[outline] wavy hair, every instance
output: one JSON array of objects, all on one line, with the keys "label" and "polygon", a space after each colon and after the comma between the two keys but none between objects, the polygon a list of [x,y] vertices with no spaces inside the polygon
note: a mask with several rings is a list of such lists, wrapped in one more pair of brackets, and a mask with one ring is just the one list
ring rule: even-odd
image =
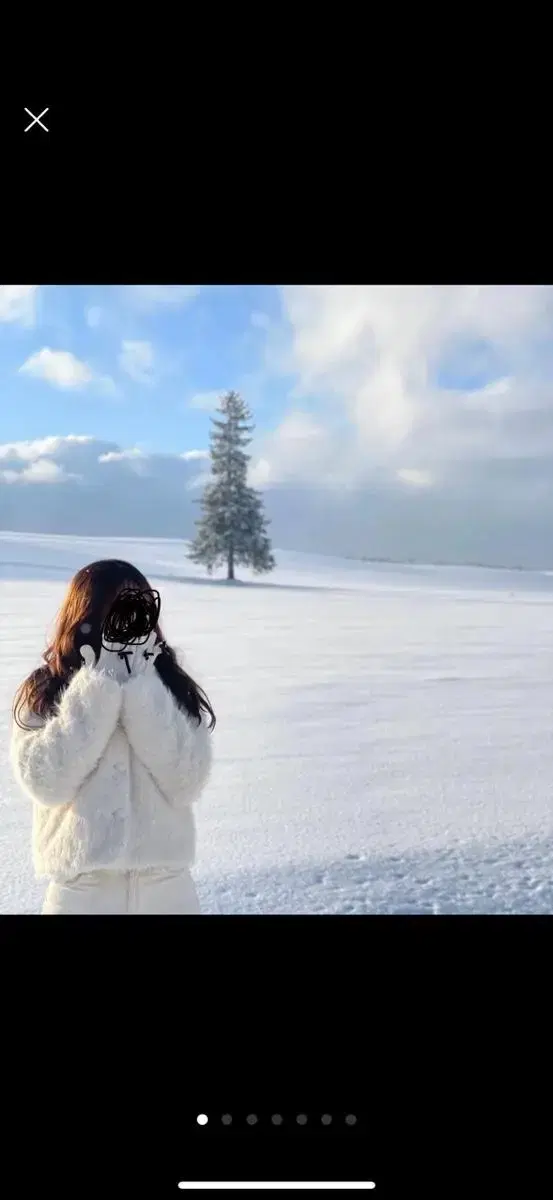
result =
[{"label": "wavy hair", "polygon": [[[72,677],[82,666],[80,647],[89,643],[99,657],[103,623],[118,593],[125,588],[151,589],[148,580],[137,568],[122,560],[106,559],[91,563],[77,572],[70,584],[58,616],[52,640],[43,654],[44,663],[25,680],[16,693],[13,709],[14,720],[20,728],[31,729],[22,721],[22,714],[26,713],[45,718],[53,714],[62,693]],[[200,724],[204,713],[210,717],[210,730],[216,726],[215,714],[207,696],[179,664],[174,650],[166,644],[165,652],[156,659],[153,666],[180,709]],[[159,624],[156,628],[158,639],[165,641]]]}]

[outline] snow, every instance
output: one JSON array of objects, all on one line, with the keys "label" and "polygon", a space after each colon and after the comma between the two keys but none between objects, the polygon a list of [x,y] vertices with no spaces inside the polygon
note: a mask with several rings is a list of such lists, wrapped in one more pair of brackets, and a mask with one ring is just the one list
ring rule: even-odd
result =
[{"label": "snow", "polygon": [[547,573],[366,564],[281,552],[274,575],[255,581],[245,572],[236,586],[204,579],[185,557],[185,544],[177,541],[78,538],[0,533],[0,912],[39,912],[43,888],[33,877],[30,855],[31,809],[11,778],[8,755],[11,704],[17,684],[37,663],[70,576],[89,560],[109,556],[133,560],[162,591],[162,615],[167,639],[184,649],[190,669],[208,690],[218,717],[214,776],[197,809],[198,855],[195,873],[205,913],[465,913],[550,912],[553,906],[553,745],[551,691],[553,676],[553,576]]}]

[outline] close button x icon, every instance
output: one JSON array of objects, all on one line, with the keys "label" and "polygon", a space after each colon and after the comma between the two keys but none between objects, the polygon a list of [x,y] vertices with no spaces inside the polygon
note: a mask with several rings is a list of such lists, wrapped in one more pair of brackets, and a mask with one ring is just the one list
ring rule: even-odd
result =
[{"label": "close button x icon", "polygon": [[41,120],[49,110],[47,106],[37,117],[25,106],[25,111],[29,116],[33,118],[29,125],[25,128],[24,132],[26,133],[36,124],[40,126],[45,132],[49,132],[48,128]]}]

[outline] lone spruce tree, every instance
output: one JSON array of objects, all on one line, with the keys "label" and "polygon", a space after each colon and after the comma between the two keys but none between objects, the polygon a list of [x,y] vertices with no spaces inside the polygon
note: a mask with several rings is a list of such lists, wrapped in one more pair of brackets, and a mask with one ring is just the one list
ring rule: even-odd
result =
[{"label": "lone spruce tree", "polygon": [[228,580],[235,580],[235,568],[239,565],[251,566],[256,574],[269,573],[275,566],[263,508],[263,499],[247,482],[247,474],[250,457],[244,450],[253,441],[250,435],[253,431],[252,414],[242,398],[235,391],[230,391],[220,399],[219,417],[212,419],[210,446],[212,479],[206,486],[201,502],[202,516],[197,523],[197,534],[189,553],[191,560],[206,567],[210,575],[217,566],[226,564]]}]

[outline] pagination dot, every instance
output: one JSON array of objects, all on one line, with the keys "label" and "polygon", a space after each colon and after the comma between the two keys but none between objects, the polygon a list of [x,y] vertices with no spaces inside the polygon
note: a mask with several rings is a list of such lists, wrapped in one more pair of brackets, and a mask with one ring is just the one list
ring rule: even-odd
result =
[{"label": "pagination dot", "polygon": [[258,1117],[254,1114],[249,1114],[246,1119],[248,1124],[252,1126],[256,1124],[258,1121]]},{"label": "pagination dot", "polygon": [[307,1115],[303,1114],[299,1114],[296,1119],[297,1123],[297,1124],[302,1126],[306,1125],[308,1120]]},{"label": "pagination dot", "polygon": [[345,1121],[346,1119],[346,1124],[350,1126],[354,1126],[357,1122],[357,1118],[354,1114],[350,1114],[346,1116]]},{"label": "pagination dot", "polygon": [[197,1117],[197,1123],[201,1126],[205,1126],[208,1122],[208,1118],[206,1114],[199,1114]]},{"label": "pagination dot", "polygon": [[274,1114],[271,1118],[273,1125],[278,1126],[282,1125],[283,1121],[283,1119],[282,1115],[278,1114]]},{"label": "pagination dot", "polygon": [[222,1124],[226,1126],[230,1126],[232,1123],[232,1115],[230,1114],[224,1114],[221,1119],[222,1120]]},{"label": "pagination dot", "polygon": [[325,1114],[321,1117],[321,1121],[324,1126],[329,1126],[332,1122],[332,1116],[329,1114]]}]

